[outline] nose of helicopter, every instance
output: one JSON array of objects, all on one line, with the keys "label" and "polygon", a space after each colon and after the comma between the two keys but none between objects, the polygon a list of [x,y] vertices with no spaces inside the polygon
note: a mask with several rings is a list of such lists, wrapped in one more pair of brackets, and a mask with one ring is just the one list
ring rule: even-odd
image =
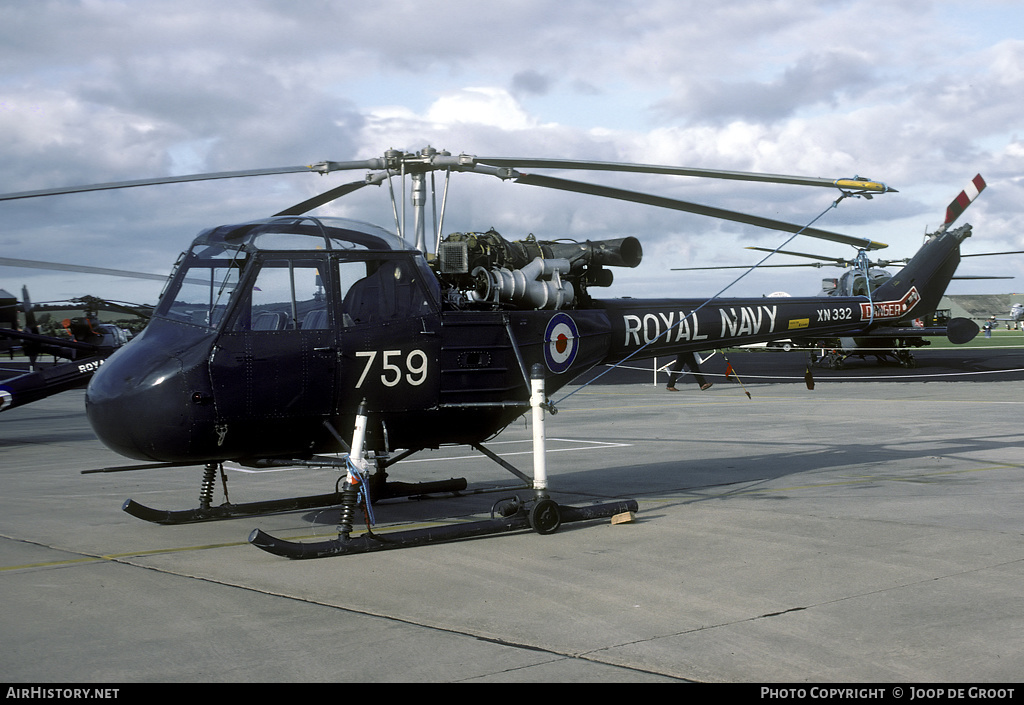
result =
[{"label": "nose of helicopter", "polygon": [[86,413],[95,433],[106,446],[126,457],[143,460],[175,461],[188,450],[191,422],[189,404],[190,392],[186,389],[182,363],[179,358],[165,350],[156,349],[140,337],[111,356],[94,375],[86,391]]}]

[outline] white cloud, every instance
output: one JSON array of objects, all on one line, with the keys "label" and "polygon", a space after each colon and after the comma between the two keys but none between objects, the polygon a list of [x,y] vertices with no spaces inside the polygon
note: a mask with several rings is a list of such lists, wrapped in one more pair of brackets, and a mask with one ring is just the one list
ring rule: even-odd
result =
[{"label": "white cloud", "polygon": [[487,87],[469,87],[459,91],[447,94],[439,98],[428,109],[425,117],[427,121],[447,125],[467,123],[489,126],[511,131],[528,129],[537,127],[537,122],[526,113],[508,91],[499,88]]},{"label": "white cloud", "polygon": [[[920,0],[871,6],[791,0],[740,0],[723,4],[686,0],[637,0],[609,5],[582,0],[485,3],[457,0],[441,4],[394,0],[370,4],[328,2],[155,0],[144,3],[55,0],[45,3],[0,3],[0,191],[201,171],[239,169],[370,157],[390,148],[418,149],[428,145],[457,152],[629,161],[834,177],[861,175],[885,181],[901,192],[861,202],[846,201],[828,217],[830,228],[868,236],[883,232],[897,258],[915,249],[925,223],[936,224],[950,198],[979,170],[989,179],[989,189],[968,213],[976,228],[971,251],[1020,246],[1023,161],[1018,101],[1024,87],[1024,44],[1014,33],[1024,13],[1015,2],[984,0],[962,11],[950,3]],[[195,232],[208,225],[263,216],[354,177],[350,174],[320,178],[303,175],[68,197],[48,201],[0,203],[0,245],[9,256],[110,266],[130,253],[146,271],[166,269]],[[623,292],[639,295],[679,257],[724,262],[737,257],[740,243],[773,235],[687,215],[541,190],[468,175],[452,184],[452,227],[588,236],[639,235],[650,257]],[[803,223],[818,214],[835,195],[828,192],[678,178],[576,173],[570,177],[622,186]],[[391,225],[385,190],[367,189],[331,210]],[[8,289],[35,273],[1,268],[0,284]],[[680,294],[709,294],[705,277],[700,282]],[[816,291],[815,276],[805,275],[805,290]]]}]

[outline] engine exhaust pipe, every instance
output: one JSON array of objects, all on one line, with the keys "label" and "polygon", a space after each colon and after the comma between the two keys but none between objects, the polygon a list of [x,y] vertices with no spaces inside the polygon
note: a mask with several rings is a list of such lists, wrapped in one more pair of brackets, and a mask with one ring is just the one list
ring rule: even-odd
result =
[{"label": "engine exhaust pipe", "polygon": [[581,265],[592,266],[616,266],[633,268],[639,265],[642,259],[642,246],[637,238],[631,236],[627,238],[579,243],[543,242],[539,244],[550,251],[549,257],[568,259],[575,270]]}]

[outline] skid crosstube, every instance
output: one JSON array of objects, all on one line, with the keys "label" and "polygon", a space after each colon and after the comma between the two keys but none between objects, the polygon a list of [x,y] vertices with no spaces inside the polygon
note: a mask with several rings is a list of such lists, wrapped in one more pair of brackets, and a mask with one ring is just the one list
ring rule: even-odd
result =
[{"label": "skid crosstube", "polygon": [[[533,528],[540,533],[550,533],[553,529],[533,525],[538,519],[534,513],[521,511],[512,516],[465,523],[451,524],[434,527],[396,532],[385,535],[367,534],[352,538],[339,537],[328,541],[304,543],[281,540],[256,528],[249,536],[249,542],[261,549],[276,555],[293,559],[319,558],[403,548],[529,529]],[[561,523],[577,522],[609,517],[639,510],[636,500],[622,500],[611,503],[578,507],[563,505],[555,507]],[[545,517],[541,521],[551,521]]]}]

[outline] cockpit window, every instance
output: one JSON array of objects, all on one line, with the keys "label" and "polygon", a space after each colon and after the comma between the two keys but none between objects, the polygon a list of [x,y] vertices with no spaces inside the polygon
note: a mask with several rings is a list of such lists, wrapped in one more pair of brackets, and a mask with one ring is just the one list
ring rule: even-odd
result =
[{"label": "cockpit window", "polygon": [[229,299],[238,285],[241,272],[245,262],[244,253],[237,249],[220,246],[203,245],[194,247],[182,260],[172,284],[161,300],[156,315],[171,319],[209,328],[217,327],[225,316]]},{"label": "cockpit window", "polygon": [[432,310],[430,299],[419,272],[413,267],[408,259],[387,258],[383,259],[351,260],[339,262],[336,272],[341,294],[341,324],[345,327],[370,323],[386,323],[401,319],[430,315]]},{"label": "cockpit window", "polygon": [[300,259],[268,259],[262,262],[249,296],[241,299],[232,326],[232,330],[273,331],[323,329],[331,328],[326,292],[326,261],[304,258]]}]

